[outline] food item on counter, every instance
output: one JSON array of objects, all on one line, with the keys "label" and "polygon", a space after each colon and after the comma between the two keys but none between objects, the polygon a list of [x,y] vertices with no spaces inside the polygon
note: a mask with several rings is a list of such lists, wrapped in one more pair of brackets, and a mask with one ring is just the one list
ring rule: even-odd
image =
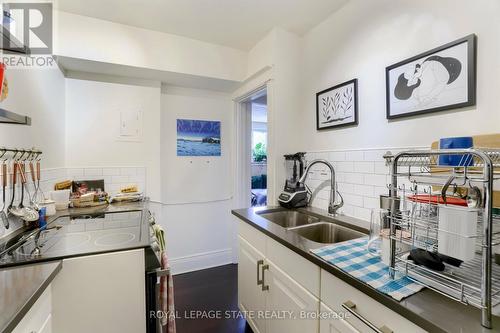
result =
[{"label": "food item on counter", "polygon": [[122,193],[133,193],[138,192],[138,188],[137,185],[133,184],[135,185],[129,185],[125,187],[124,187],[119,191]]},{"label": "food item on counter", "polygon": [[70,180],[64,180],[66,181],[59,182],[54,185],[54,189],[57,190],[62,190],[71,189],[73,182]]},{"label": "food item on counter", "polygon": [[144,199],[144,196],[142,192],[137,192],[133,193],[120,193],[116,195],[111,198],[111,202],[129,202],[140,201]]}]

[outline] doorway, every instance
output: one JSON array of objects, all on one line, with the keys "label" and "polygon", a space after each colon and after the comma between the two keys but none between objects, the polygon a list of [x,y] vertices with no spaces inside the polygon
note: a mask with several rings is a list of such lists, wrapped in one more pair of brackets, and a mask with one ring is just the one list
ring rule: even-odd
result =
[{"label": "doorway", "polygon": [[269,85],[265,84],[251,91],[236,99],[235,98],[236,122],[236,151],[235,168],[236,168],[235,199],[235,205],[240,208],[264,206],[269,203],[268,193],[270,176],[268,164],[271,145],[269,126],[269,117],[270,113],[269,100]]},{"label": "doorway", "polygon": [[267,204],[267,154],[268,140],[267,117],[267,95],[265,91],[259,93],[251,98],[251,182],[251,207],[266,206]]}]

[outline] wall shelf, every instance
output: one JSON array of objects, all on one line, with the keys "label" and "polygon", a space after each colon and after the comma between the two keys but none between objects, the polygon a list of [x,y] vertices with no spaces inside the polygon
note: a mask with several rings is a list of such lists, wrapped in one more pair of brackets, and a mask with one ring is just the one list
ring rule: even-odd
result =
[{"label": "wall shelf", "polygon": [[16,113],[0,108],[0,123],[17,124],[22,125],[26,125],[30,126],[31,124],[31,118],[27,116],[20,115]]}]

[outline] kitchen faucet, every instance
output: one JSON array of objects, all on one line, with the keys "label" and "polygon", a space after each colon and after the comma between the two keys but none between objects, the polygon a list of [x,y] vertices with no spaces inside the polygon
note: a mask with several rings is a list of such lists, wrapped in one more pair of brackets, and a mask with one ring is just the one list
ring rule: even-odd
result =
[{"label": "kitchen faucet", "polygon": [[[309,171],[312,166],[316,164],[325,164],[330,170],[331,175],[330,177],[331,183],[330,196],[329,198],[328,213],[332,215],[336,214],[337,210],[342,207],[344,203],[342,195],[337,191],[335,177],[335,172],[334,168],[331,163],[323,159],[317,159],[312,161],[307,167],[303,175],[299,180],[299,182],[305,185],[305,181],[307,177]],[[336,204],[336,194],[338,194],[340,198],[340,203]]]}]

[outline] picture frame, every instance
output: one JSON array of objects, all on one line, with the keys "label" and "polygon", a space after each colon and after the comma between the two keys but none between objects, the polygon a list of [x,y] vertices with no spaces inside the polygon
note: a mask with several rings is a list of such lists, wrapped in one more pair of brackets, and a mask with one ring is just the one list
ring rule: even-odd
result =
[{"label": "picture frame", "polygon": [[176,146],[177,156],[190,157],[197,156],[201,156],[205,157],[209,156],[218,157],[222,156],[221,143],[221,122],[212,120],[184,119],[177,119],[177,144]]},{"label": "picture frame", "polygon": [[477,38],[475,33],[467,36],[386,67],[386,118],[390,120],[405,117],[409,117],[476,105],[476,64]]},{"label": "picture frame", "polygon": [[316,95],[316,126],[317,130],[321,130],[358,125],[358,79],[352,79],[319,92]]}]

